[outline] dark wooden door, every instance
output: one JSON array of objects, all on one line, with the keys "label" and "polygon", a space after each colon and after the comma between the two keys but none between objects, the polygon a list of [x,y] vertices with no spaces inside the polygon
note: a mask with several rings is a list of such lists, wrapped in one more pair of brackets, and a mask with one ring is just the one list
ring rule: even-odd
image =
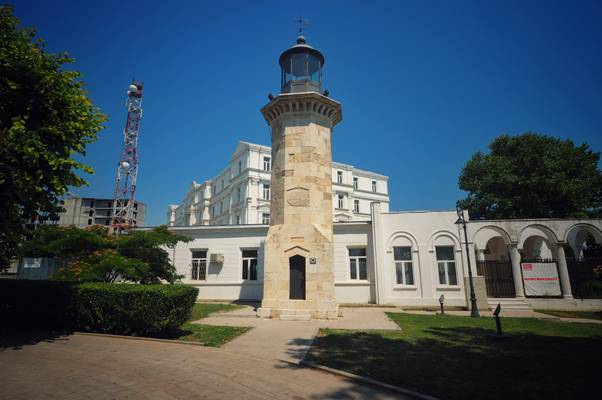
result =
[{"label": "dark wooden door", "polygon": [[487,296],[494,298],[510,298],[515,297],[514,279],[513,278],[512,266],[510,261],[477,261],[477,268],[478,274],[485,277]]},{"label": "dark wooden door", "polygon": [[306,296],[306,274],[305,257],[295,255],[289,259],[290,273],[290,299],[296,299],[305,300]]}]

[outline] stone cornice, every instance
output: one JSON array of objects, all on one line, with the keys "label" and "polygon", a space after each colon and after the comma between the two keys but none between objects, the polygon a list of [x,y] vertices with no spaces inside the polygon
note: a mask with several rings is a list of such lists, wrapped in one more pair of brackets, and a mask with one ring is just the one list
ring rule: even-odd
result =
[{"label": "stone cornice", "polygon": [[267,122],[270,126],[284,115],[299,114],[317,114],[323,119],[331,123],[331,127],[342,121],[342,115],[341,104],[330,98],[315,92],[306,92],[302,93],[291,93],[281,94],[275,98],[260,110]]}]

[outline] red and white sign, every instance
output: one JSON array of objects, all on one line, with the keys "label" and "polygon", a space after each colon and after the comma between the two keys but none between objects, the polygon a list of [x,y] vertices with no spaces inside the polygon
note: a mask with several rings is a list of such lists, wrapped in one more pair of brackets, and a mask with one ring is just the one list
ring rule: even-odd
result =
[{"label": "red and white sign", "polygon": [[528,296],[547,297],[556,296],[561,296],[561,291],[556,262],[530,262],[521,264],[525,293]]}]

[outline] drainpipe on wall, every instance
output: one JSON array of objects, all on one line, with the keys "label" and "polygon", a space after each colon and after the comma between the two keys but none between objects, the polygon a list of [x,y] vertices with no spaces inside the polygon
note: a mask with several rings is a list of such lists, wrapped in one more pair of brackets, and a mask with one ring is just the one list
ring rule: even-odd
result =
[{"label": "drainpipe on wall", "polygon": [[376,304],[381,304],[380,287],[380,267],[378,245],[379,247],[379,241],[377,240],[378,234],[381,228],[381,204],[378,202],[372,202],[370,206],[371,208],[371,224],[372,246],[372,254],[374,265],[375,293],[375,300]]}]

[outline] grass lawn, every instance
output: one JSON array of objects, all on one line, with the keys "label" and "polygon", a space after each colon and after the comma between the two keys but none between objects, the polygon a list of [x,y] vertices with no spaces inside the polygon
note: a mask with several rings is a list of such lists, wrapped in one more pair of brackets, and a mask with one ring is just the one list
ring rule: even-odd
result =
[{"label": "grass lawn", "polygon": [[170,339],[200,342],[207,346],[218,347],[224,344],[250,329],[245,327],[217,326],[197,324],[192,322],[208,316],[210,314],[216,312],[222,312],[231,311],[242,307],[241,306],[232,304],[210,303],[198,303],[193,306],[191,316]]},{"label": "grass lawn", "polygon": [[557,316],[563,318],[582,318],[589,319],[602,320],[602,311],[575,311],[553,310],[535,310],[538,312],[551,315]]},{"label": "grass lawn", "polygon": [[459,316],[417,315],[402,313],[387,313],[401,327],[403,331],[354,331],[323,329],[314,342],[308,359],[317,363],[407,388],[444,399],[538,399],[597,398],[600,387],[600,362],[602,355],[602,324],[570,323],[520,318],[502,318],[503,328],[509,337],[500,339],[494,337],[495,323],[492,318],[485,317],[477,319]]}]

